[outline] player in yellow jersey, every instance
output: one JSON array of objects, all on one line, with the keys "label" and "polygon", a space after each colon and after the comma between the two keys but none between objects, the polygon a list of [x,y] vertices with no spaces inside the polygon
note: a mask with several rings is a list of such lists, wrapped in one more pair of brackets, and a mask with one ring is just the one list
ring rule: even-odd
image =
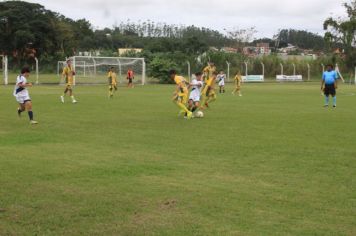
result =
[{"label": "player in yellow jersey", "polygon": [[212,77],[214,71],[215,72],[216,72],[216,68],[214,63],[213,62],[209,62],[208,65],[209,66],[206,66],[203,70],[203,74],[204,82],[205,82]]},{"label": "player in yellow jersey", "polygon": [[240,71],[239,70],[236,74],[236,76],[234,78],[235,84],[235,88],[233,92],[232,93],[234,96],[237,92],[240,97],[242,96],[241,91],[241,85],[242,79]]},{"label": "player in yellow jersey", "polygon": [[188,119],[191,119],[192,117],[192,113],[186,106],[186,105],[188,101],[188,91],[187,84],[189,84],[182,76],[178,76],[175,70],[171,70],[169,73],[171,79],[175,82],[176,86],[176,89],[174,93],[173,100],[176,105],[181,109],[180,113],[184,113]]},{"label": "player in yellow jersey", "polygon": [[117,75],[114,70],[114,67],[111,67],[108,73],[109,92],[109,97],[112,98],[114,94],[115,90],[116,92],[118,88],[117,87]]},{"label": "player in yellow jersey", "polygon": [[64,92],[62,96],[59,98],[61,98],[61,102],[63,103],[65,102],[64,98],[65,96],[69,91],[69,94],[72,100],[72,103],[77,103],[76,99],[74,97],[72,88],[73,84],[73,77],[75,76],[75,72],[72,66],[71,61],[72,60],[67,60],[67,64],[66,67],[64,67],[62,74],[62,78],[64,78],[66,83],[66,87]]},{"label": "player in yellow jersey", "polygon": [[212,71],[212,76],[207,80],[204,88],[202,92],[202,95],[203,99],[201,105],[202,103],[202,105],[201,109],[208,108],[210,103],[214,102],[216,99],[217,98],[215,90],[215,86],[216,80],[218,74],[215,70],[213,73]]}]

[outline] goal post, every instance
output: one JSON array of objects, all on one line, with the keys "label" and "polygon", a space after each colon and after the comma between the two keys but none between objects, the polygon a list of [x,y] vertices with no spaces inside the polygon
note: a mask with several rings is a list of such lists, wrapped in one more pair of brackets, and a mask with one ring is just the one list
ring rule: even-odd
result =
[{"label": "goal post", "polygon": [[[133,81],[134,83],[143,85],[146,84],[146,66],[144,58],[115,57],[104,57],[82,56],[74,56],[69,58],[72,62],[73,68],[75,72],[74,84],[102,84],[107,83],[107,75],[110,68],[113,67],[118,76],[118,82],[121,84],[126,83],[127,73],[128,69],[133,69],[135,77]],[[65,65],[65,61],[59,61],[57,65],[57,74],[60,75],[62,69]]]},{"label": "goal post", "polygon": [[2,73],[1,73],[3,77],[4,85],[8,85],[8,57],[5,55],[0,55],[1,63],[1,67],[0,69]]}]

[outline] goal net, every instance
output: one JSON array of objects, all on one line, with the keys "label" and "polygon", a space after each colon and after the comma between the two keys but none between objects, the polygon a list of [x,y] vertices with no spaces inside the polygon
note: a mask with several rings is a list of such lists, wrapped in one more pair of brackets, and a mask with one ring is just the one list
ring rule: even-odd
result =
[{"label": "goal net", "polygon": [[[136,84],[140,84],[144,85],[146,82],[146,67],[145,63],[144,58],[111,57],[103,57],[81,56],[76,56],[69,58],[72,62],[73,68],[75,72],[75,84],[102,84],[107,83],[107,75],[110,68],[113,67],[118,76],[118,82],[121,84],[126,83],[127,79],[127,72],[130,68],[134,73],[134,78],[133,82]],[[66,61],[59,61],[57,67],[57,72],[60,77],[62,71],[66,64]]]},{"label": "goal net", "polygon": [[7,85],[8,83],[8,60],[7,56],[3,55],[0,55],[0,61],[1,59],[0,68],[0,75],[1,73],[0,77],[4,84]]}]

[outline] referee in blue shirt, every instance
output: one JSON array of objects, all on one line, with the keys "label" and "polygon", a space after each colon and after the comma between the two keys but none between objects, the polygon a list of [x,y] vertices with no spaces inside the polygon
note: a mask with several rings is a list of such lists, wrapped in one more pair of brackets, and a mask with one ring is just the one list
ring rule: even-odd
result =
[{"label": "referee in blue shirt", "polygon": [[331,95],[333,99],[333,106],[335,109],[336,105],[336,90],[338,86],[338,75],[336,71],[334,70],[334,66],[332,65],[327,65],[327,71],[324,72],[322,78],[321,86],[321,90],[324,92],[325,98],[325,103],[324,107],[328,107],[329,105],[329,96]]}]

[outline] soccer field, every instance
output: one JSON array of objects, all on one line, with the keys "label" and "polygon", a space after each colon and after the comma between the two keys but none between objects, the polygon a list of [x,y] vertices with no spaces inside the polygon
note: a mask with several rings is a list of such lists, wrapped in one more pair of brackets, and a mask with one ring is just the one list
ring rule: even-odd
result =
[{"label": "soccer field", "polygon": [[242,91],[243,97],[231,96],[232,87],[206,110],[204,119],[185,120],[177,117],[178,109],[170,100],[174,87],[169,85],[155,85],[139,86],[131,90],[121,87],[112,101],[107,98],[107,86],[77,86],[74,91],[79,104],[60,103],[59,96],[64,89],[60,86],[36,86],[30,89],[35,117],[41,123],[36,126],[29,126],[27,113],[19,120],[16,111],[17,105],[12,94],[13,86],[0,86],[0,235],[352,235],[356,235],[356,108],[356,86],[340,85],[337,109],[324,108],[319,83],[278,84],[245,84]]}]

